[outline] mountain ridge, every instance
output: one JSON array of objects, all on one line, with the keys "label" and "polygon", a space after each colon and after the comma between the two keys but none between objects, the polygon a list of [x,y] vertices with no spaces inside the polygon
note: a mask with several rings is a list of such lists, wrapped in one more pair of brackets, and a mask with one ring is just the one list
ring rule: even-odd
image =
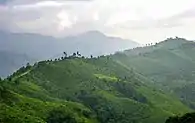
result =
[{"label": "mountain ridge", "polygon": [[[70,103],[83,105],[85,110],[90,109],[87,116],[85,113],[80,116],[73,116],[69,119],[74,119],[74,123],[80,123],[78,119],[85,119],[83,122],[91,121],[92,117],[97,120],[90,123],[106,123],[104,122],[113,123],[126,123],[133,122],[137,123],[141,122],[148,123],[163,123],[169,116],[186,113],[186,112],[191,111],[188,107],[183,104],[175,97],[159,91],[146,83],[147,79],[133,70],[121,65],[116,62],[110,56],[103,56],[96,58],[67,57],[60,60],[50,61],[43,61],[38,63],[33,66],[28,66],[19,70],[3,82],[5,87],[18,95],[21,95],[26,98],[30,98],[35,104],[36,101],[51,103],[58,103],[62,101],[67,101]],[[15,102],[15,108],[10,108],[14,111],[16,106],[20,106],[22,101]],[[35,120],[38,122],[42,121],[47,122],[45,118],[39,116],[39,120]],[[38,112],[31,109],[25,109],[26,114],[29,114],[29,111]],[[57,122],[60,118],[56,118],[55,114],[53,119]],[[7,119],[0,113],[1,117],[3,117],[2,121]],[[78,111],[71,109],[72,112],[79,113]],[[36,112],[31,118],[37,117]],[[49,112],[45,110],[46,116],[47,116]],[[22,100],[20,96],[15,98]],[[44,104],[36,104],[38,106]],[[63,115],[67,116],[67,112]],[[17,119],[11,121],[19,121]],[[18,114],[17,113],[12,115],[14,116]],[[53,109],[59,111],[59,110],[60,109]],[[9,119],[10,115],[7,114]],[[9,107],[9,104],[5,105]],[[180,109],[176,108],[180,106]],[[27,118],[30,122],[32,121]],[[30,104],[30,106],[34,104]]]},{"label": "mountain ridge", "polygon": [[[138,44],[130,40],[124,40],[120,38],[110,38],[103,34],[103,33],[96,31],[88,32],[74,36],[62,38],[57,38],[49,36],[45,36],[37,34],[25,33],[12,33],[1,31],[0,32],[0,51],[9,52],[13,54],[24,54],[31,58],[25,60],[31,63],[31,62],[35,62],[29,59],[35,59],[37,60],[35,61],[39,61],[63,56],[63,52],[67,52],[67,55],[72,55],[74,52],[79,51],[82,55],[90,57],[88,56],[92,55],[95,56],[109,54],[114,53],[115,51],[127,49],[132,48],[137,46]],[[10,70],[9,71],[10,72],[3,73],[3,71],[8,71],[6,68],[4,70],[0,70],[3,76],[7,75],[14,71]],[[19,67],[18,66],[22,67],[21,66],[18,62],[15,67],[13,65],[13,67],[18,69]],[[8,63],[12,61],[5,61],[4,63],[8,62]],[[2,62],[1,66],[5,66]]]},{"label": "mountain ridge", "polygon": [[195,42],[186,40],[182,38],[177,38],[173,39],[168,39],[165,41],[154,45],[141,48],[137,48],[133,50],[128,50],[123,53],[118,53],[115,55],[113,55],[113,59],[114,58],[122,64],[123,64],[129,67],[133,67],[136,71],[140,72],[145,76],[154,81],[156,81],[153,84],[157,86],[157,88],[162,89],[171,93],[178,96],[184,104],[186,104],[191,107],[194,107],[194,99],[192,95],[193,95],[194,89],[191,87],[194,87],[194,83],[195,59],[193,52],[195,51]]}]

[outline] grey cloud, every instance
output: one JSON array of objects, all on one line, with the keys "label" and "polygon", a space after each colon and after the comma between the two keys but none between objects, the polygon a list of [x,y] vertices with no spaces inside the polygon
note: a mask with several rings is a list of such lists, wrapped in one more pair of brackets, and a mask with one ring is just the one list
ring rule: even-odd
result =
[{"label": "grey cloud", "polygon": [[30,4],[38,2],[49,1],[54,1],[61,2],[74,1],[94,1],[92,0],[1,0],[0,3],[6,4],[5,3],[13,5],[17,4],[15,5],[20,4]]},{"label": "grey cloud", "polygon": [[137,21],[139,20],[133,21],[128,21],[124,23],[117,24],[113,25],[117,28],[127,29],[134,30],[143,30],[155,28],[172,28],[184,25],[179,21],[171,18],[165,18],[167,19],[155,20],[147,20]]},{"label": "grey cloud", "polygon": [[[9,0],[0,0],[0,4],[6,4]],[[12,1],[10,0],[10,1]]]},{"label": "grey cloud", "polygon": [[[7,3],[7,8],[4,6],[2,9],[0,6],[0,16],[1,14],[0,23],[0,29],[8,30],[16,32],[27,32],[45,34],[43,35],[64,36],[84,32],[84,31],[95,30],[108,31],[110,28],[115,29],[119,29],[117,28],[132,30],[143,30],[155,28],[172,28],[182,26],[183,24],[181,20],[184,18],[193,17],[195,16],[195,11],[192,9],[173,16],[171,17],[158,20],[150,20],[144,19],[140,21],[128,21],[123,23],[119,23],[111,27],[103,26],[109,18],[111,11],[104,8],[104,10],[95,8],[91,9],[85,9],[89,6],[73,5],[64,5],[57,7],[52,7],[54,6],[43,8],[24,9],[18,8],[13,6],[22,4],[23,5],[29,4],[42,1],[47,1],[45,0],[14,0]],[[71,21],[77,16],[77,22],[73,23],[70,28],[64,28],[64,31],[59,31],[59,25],[60,21],[57,15],[60,11],[64,11],[68,13]],[[88,10],[93,10],[98,12],[100,19],[96,22],[92,17],[94,13]],[[60,2],[71,1],[94,1],[92,0],[55,0]],[[86,3],[82,4],[83,5]]]},{"label": "grey cloud", "polygon": [[[67,5],[62,5],[64,6],[56,7],[37,8],[35,9],[20,9],[12,7],[8,7],[8,9],[0,9],[1,18],[0,19],[0,30],[8,30],[14,32],[21,32],[38,33],[46,35],[61,36],[62,36],[79,33],[89,30],[97,29],[100,28],[98,24],[91,21],[90,16],[88,16],[84,13],[88,10],[84,10],[80,11],[78,5],[77,6]],[[64,30],[63,31],[59,31],[59,25],[60,21],[57,17],[60,11],[64,11],[68,13],[70,16],[70,20],[75,18],[73,17],[77,15],[78,21],[79,22],[73,24],[71,28],[64,28]]]},{"label": "grey cloud", "polygon": [[173,17],[178,19],[187,18],[194,18],[195,16],[195,8],[191,8],[191,9],[185,11],[174,16]]},{"label": "grey cloud", "polygon": [[173,16],[162,19],[156,20],[150,20],[134,21],[129,21],[122,23],[121,23],[114,25],[117,29],[118,28],[128,29],[137,30],[149,29],[156,28],[172,28],[184,26],[186,23],[182,21],[186,19],[195,19],[195,9],[194,8],[190,9],[186,11],[182,12],[178,14],[173,15]]}]

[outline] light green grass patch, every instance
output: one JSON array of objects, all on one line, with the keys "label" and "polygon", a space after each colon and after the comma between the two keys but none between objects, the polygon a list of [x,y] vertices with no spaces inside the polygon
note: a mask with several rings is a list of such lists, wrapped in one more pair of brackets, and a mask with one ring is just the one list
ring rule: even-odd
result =
[{"label": "light green grass patch", "polygon": [[109,76],[101,74],[95,74],[93,75],[99,79],[101,79],[113,82],[119,81],[117,80],[119,79],[113,76]]}]

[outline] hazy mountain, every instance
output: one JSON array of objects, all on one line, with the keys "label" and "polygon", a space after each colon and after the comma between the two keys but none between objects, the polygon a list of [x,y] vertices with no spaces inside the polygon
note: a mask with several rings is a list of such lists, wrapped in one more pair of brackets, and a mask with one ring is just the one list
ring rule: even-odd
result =
[{"label": "hazy mountain", "polygon": [[6,77],[7,75],[11,75],[12,73],[21,67],[26,65],[27,63],[35,61],[27,56],[28,55],[14,53],[12,52],[0,51],[0,77]]},{"label": "hazy mountain", "polygon": [[30,34],[26,33],[22,34],[18,33],[12,33],[0,31],[0,51],[4,51],[0,54],[1,57],[0,62],[1,63],[0,76],[4,76],[14,72],[12,71],[18,68],[22,66],[20,65],[26,64],[26,61],[31,62],[33,62],[29,59],[33,59],[40,60],[54,58],[62,56],[64,51],[68,53],[70,55],[74,52],[78,51],[83,55],[87,56],[94,55],[94,56],[113,53],[117,51],[132,48],[138,46],[138,44],[130,40],[126,40],[119,38],[108,37],[105,35],[97,31],[93,31],[78,35],[64,38],[56,38],[48,36],[44,36],[37,34]]},{"label": "hazy mountain", "polygon": [[0,44],[2,47],[1,46],[0,50],[6,50],[19,53],[22,54],[26,54],[30,57],[41,59],[46,59],[61,55],[64,51],[70,54],[74,52],[78,51],[82,54],[87,56],[94,55],[100,55],[114,53],[114,52],[132,48],[138,46],[138,43],[134,42],[130,40],[125,40],[120,38],[108,37],[105,35],[97,31],[91,31],[79,35],[62,38],[56,38],[48,36],[45,36],[37,34],[30,34],[26,33],[22,34],[20,33],[16,33],[0,32]]}]

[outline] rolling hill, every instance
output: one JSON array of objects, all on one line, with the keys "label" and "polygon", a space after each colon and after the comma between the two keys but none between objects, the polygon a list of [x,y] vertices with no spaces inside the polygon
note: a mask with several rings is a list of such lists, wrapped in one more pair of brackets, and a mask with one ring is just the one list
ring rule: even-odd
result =
[{"label": "rolling hill", "polygon": [[186,40],[187,39],[179,38],[171,38],[164,41],[151,46],[136,48],[132,50],[127,50],[124,52],[120,52],[112,56],[118,63],[122,64],[127,67],[132,68],[133,68],[138,72],[147,77],[151,80],[153,80],[153,82],[149,84],[155,85],[158,89],[161,89],[169,92],[179,97],[183,103],[188,105],[192,108],[194,108],[195,107],[194,103],[195,99],[193,95],[194,95],[195,73],[195,54],[194,56],[195,48],[195,42]]},{"label": "rolling hill", "polygon": [[0,122],[17,123],[23,123],[27,122],[31,123],[60,123],[64,122],[71,123],[152,123],[163,123],[169,116],[180,115],[192,110],[182,103],[174,96],[154,88],[148,84],[151,81],[144,76],[133,70],[117,62],[111,56],[103,56],[96,58],[83,58],[72,56],[60,60],[50,61],[43,61],[31,66],[24,67],[20,69],[11,76],[1,82],[0,91],[1,96],[0,105]]}]

